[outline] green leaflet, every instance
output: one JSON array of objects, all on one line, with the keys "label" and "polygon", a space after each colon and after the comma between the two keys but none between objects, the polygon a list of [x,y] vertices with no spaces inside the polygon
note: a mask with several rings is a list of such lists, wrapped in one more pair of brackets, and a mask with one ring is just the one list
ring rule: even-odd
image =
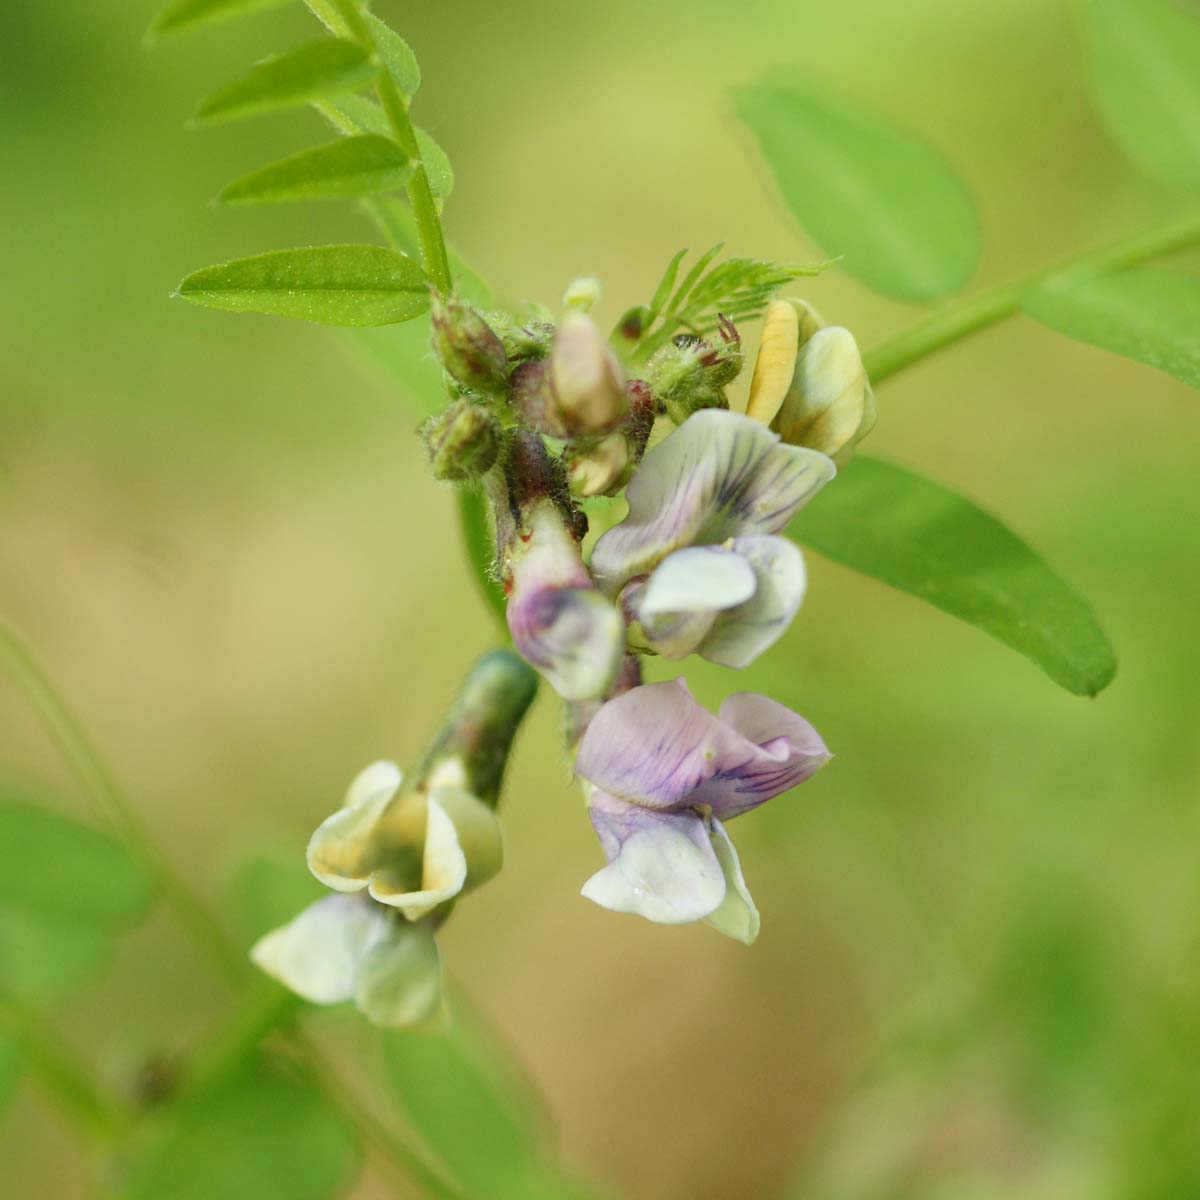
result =
[{"label": "green leaflet", "polygon": [[15,1037],[0,1027],[0,1118],[2,1118],[7,1107],[14,1094],[20,1078],[22,1064],[20,1047]]},{"label": "green leaflet", "polygon": [[0,805],[0,859],[5,865],[0,874],[0,906],[25,912],[47,920],[105,932],[118,932],[138,922],[148,908],[153,890],[149,874],[119,842],[104,833],[41,806],[7,798]]},{"label": "green leaflet", "polygon": [[388,138],[369,134],[346,138],[301,152],[251,173],[227,186],[217,198],[224,204],[272,203],[329,198],[352,198],[403,188],[411,173],[411,167],[402,149]]},{"label": "green leaflet", "polygon": [[256,65],[240,79],[216,92],[201,103],[193,117],[193,124],[210,124],[308,103],[322,97],[355,91],[371,81],[373,71],[367,54],[361,47],[349,41],[325,38],[299,46],[283,54],[271,57]]},{"label": "green leaflet", "polygon": [[297,318],[321,324],[345,326],[383,325],[408,320],[427,310],[429,303],[428,280],[415,261],[384,247],[369,245],[334,245],[275,251],[199,270],[181,281],[177,294],[199,305],[236,312],[249,312]]},{"label": "green leaflet", "polygon": [[1139,169],[1163,181],[1193,188],[1200,187],[1200,10],[1176,0],[1090,0],[1086,9],[1086,33],[1094,92],[1103,122],[1116,143]]},{"label": "green leaflet", "polygon": [[234,18],[253,11],[280,6],[293,0],[175,0],[160,11],[154,19],[147,33],[147,40],[152,42],[162,37],[212,23]]},{"label": "green leaflet", "polygon": [[6,865],[0,876],[0,993],[5,991],[35,1006],[55,1004],[91,978],[108,960],[115,937],[141,920],[151,904],[153,880],[121,843],[99,831],[43,807],[7,797],[0,804],[0,855]]},{"label": "green leaflet", "polygon": [[[378,104],[362,96],[348,95],[335,100],[323,99],[316,102],[316,108],[343,134],[371,133],[389,138],[391,131],[386,116]],[[434,196],[444,202],[452,192],[454,184],[454,173],[447,154],[430,134],[418,127],[415,131],[418,145]]]},{"label": "green leaflet", "polygon": [[421,72],[415,55],[407,42],[384,22],[372,13],[366,13],[366,20],[380,58],[388,69],[399,90],[410,98],[416,94],[421,84]]},{"label": "green leaflet", "polygon": [[116,1189],[118,1200],[297,1200],[326,1200],[343,1194],[359,1163],[355,1134],[312,1081],[294,1069],[255,1061],[217,1087],[183,1099],[159,1121],[149,1141],[125,1154],[126,1169]]},{"label": "green leaflet", "polygon": [[1159,269],[1141,268],[1104,276],[1085,278],[1066,276],[1048,280],[1024,295],[1021,308],[1028,315],[1065,336],[1144,363],[1165,372],[1194,387],[1200,387],[1200,279]]},{"label": "green leaflet", "polygon": [[946,487],[893,464],[859,455],[790,523],[788,534],[829,558],[915,596],[975,626],[1036,662],[1052,679],[1074,694],[1095,695],[1111,682],[1116,668],[1113,650],[1089,607],[1037,554],[998,521]]},{"label": "green leaflet", "polygon": [[834,95],[797,71],[780,71],[753,85],[734,90],[736,113],[753,132],[789,209],[822,249],[841,258],[841,265],[853,276],[880,293],[899,300],[921,303],[937,301],[961,288],[974,273],[980,250],[979,222],[970,196],[940,154],[922,141],[848,101]]}]

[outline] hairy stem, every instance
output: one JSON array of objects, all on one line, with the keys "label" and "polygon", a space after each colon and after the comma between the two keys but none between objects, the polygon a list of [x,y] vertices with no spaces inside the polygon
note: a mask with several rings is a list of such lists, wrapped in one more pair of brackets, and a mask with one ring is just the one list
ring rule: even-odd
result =
[{"label": "hairy stem", "polygon": [[249,973],[243,955],[231,944],[221,924],[156,846],[135,809],[127,800],[88,737],[84,727],[57,690],[45,671],[12,630],[0,625],[0,657],[8,662],[15,680],[41,718],[46,729],[87,792],[95,798],[107,820],[151,870],[161,894],[179,921],[231,982],[240,983]]},{"label": "hairy stem", "polygon": [[1099,274],[1134,266],[1185,248],[1200,242],[1200,214],[1182,221],[1131,236],[1039,271],[1023,279],[991,289],[934,313],[918,324],[885,342],[865,355],[864,360],[870,380],[876,384],[973,333],[997,323],[1019,312],[1023,295],[1033,287],[1061,274]]}]

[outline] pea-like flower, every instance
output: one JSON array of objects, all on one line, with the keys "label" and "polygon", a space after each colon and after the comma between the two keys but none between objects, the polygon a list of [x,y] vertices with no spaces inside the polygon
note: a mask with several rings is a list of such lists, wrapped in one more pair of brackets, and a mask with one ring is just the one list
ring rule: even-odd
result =
[{"label": "pea-like flower", "polygon": [[447,759],[420,790],[402,790],[401,770],[392,762],[380,761],[363,770],[351,784],[343,807],[322,823],[309,842],[307,861],[314,875],[338,894],[316,902],[288,924],[266,935],[252,948],[251,957],[259,967],[314,1004],[333,1004],[352,999],[368,1018],[380,1025],[413,1025],[435,1017],[441,1006],[441,969],[433,931],[453,898],[495,875],[503,862],[500,828],[495,812],[467,789],[459,762]]},{"label": "pea-like flower", "polygon": [[778,535],[798,509],[837,473],[833,461],[820,451],[781,444],[778,435],[748,417],[716,409],[695,413],[647,455],[627,488],[628,517],[598,540],[592,558],[592,573],[601,589],[617,597],[635,627],[631,643],[676,660],[692,652],[724,666],[744,667],[782,636],[803,599],[807,579],[799,548]]},{"label": "pea-like flower", "polygon": [[747,414],[779,433],[785,443],[821,450],[842,466],[850,458],[854,448],[871,430],[877,419],[877,406],[855,338],[848,329],[826,325],[817,312],[801,300],[773,300],[769,306],[750,390]]},{"label": "pea-like flower", "polygon": [[694,700],[681,678],[670,682],[640,686],[606,703],[589,723],[576,756],[575,771],[586,783],[590,817],[609,863],[586,882],[581,893],[601,906],[667,924],[705,920],[724,934],[749,944],[758,934],[759,917],[723,823],[761,804],[811,777],[831,757],[820,737],[807,721],[782,705],[754,693],[728,696],[715,717]]}]

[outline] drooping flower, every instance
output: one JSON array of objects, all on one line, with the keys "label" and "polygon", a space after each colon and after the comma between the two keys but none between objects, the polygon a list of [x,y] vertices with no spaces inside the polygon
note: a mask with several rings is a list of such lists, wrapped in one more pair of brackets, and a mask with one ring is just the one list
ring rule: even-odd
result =
[{"label": "drooping flower", "polygon": [[877,418],[876,403],[856,341],[847,328],[826,325],[817,312],[800,300],[773,300],[768,308],[763,335],[752,379],[747,414],[780,434],[785,443],[820,450],[842,466],[850,457],[855,446],[872,430]]},{"label": "drooping flower", "polygon": [[614,603],[596,589],[581,556],[580,539],[585,528],[571,522],[567,478],[561,460],[552,459],[537,435],[519,431],[507,439],[502,460],[488,477],[490,502],[497,526],[499,576],[508,597],[506,616],[514,644],[524,659],[540,672],[564,699],[574,701],[604,697],[619,668],[625,642],[624,619]]},{"label": "drooping flower", "polygon": [[586,882],[581,893],[603,907],[667,924],[706,920],[721,932],[749,944],[757,936],[759,917],[742,874],[738,856],[722,824],[808,779],[831,757],[819,735],[803,718],[766,697],[746,692],[727,697],[715,717],[696,702],[681,678],[670,682],[638,686],[605,704],[591,720],[577,753],[575,771],[585,781],[591,819],[609,863]]},{"label": "drooping flower", "polygon": [[705,410],[694,414],[649,453],[627,488],[628,517],[596,542],[591,569],[599,587],[617,597],[631,620],[637,623],[644,647],[675,660],[693,652],[728,667],[744,667],[783,634],[803,599],[806,579],[801,553],[793,543],[778,535],[798,509],[837,473],[832,460],[816,450],[785,445],[759,422],[725,410]]},{"label": "drooping flower", "polygon": [[342,807],[319,825],[308,846],[307,862],[314,875],[336,893],[310,906],[289,923],[263,936],[250,952],[254,963],[304,998],[322,1005],[352,1000],[371,1021],[386,1026],[415,1025],[434,1019],[441,1010],[441,968],[434,932],[458,898],[497,874],[502,864],[501,832],[495,808],[511,742],[537,688],[531,670],[510,651],[495,651],[475,663],[413,786],[405,787],[397,764],[384,760],[370,765],[353,780]]}]

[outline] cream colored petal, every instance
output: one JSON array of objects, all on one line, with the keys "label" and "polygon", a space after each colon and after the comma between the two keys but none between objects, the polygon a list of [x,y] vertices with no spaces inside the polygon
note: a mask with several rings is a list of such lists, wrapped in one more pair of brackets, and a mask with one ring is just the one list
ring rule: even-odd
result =
[{"label": "cream colored petal", "polygon": [[435,804],[446,813],[453,825],[467,865],[467,875],[463,890],[468,891],[479,886],[500,872],[503,862],[503,848],[501,824],[495,811],[464,788],[442,787],[430,791],[430,803]]},{"label": "cream colored petal", "polygon": [[344,808],[354,807],[360,803],[386,793],[389,798],[398,791],[402,780],[402,773],[397,764],[390,760],[380,760],[371,764],[360,772],[351,783],[343,803]]},{"label": "cream colored petal", "polygon": [[392,791],[379,791],[356,802],[354,806],[341,809],[325,820],[313,834],[307,848],[307,861],[310,871],[325,885],[338,891],[353,892],[363,889],[372,870],[376,868],[379,852],[377,825],[392,799]]},{"label": "cream colored petal", "polygon": [[415,922],[441,904],[457,895],[463,888],[467,875],[467,862],[453,823],[443,808],[431,799],[427,804],[422,880],[420,889],[406,887],[408,880],[384,867],[371,874],[369,892],[375,899],[402,912],[407,919]]},{"label": "cream colored petal", "polygon": [[766,425],[771,425],[790,386],[799,345],[799,318],[796,310],[788,301],[775,299],[768,305],[763,331],[751,381],[746,415]]},{"label": "cream colored petal", "polygon": [[358,1009],[373,1023],[386,1027],[411,1027],[425,1024],[437,1018],[442,1008],[442,976],[439,954],[429,922],[411,924],[396,921],[391,923],[388,933],[372,947],[359,968],[355,983],[354,996]]},{"label": "cream colored petal", "polygon": [[726,885],[724,897],[716,909],[705,918],[708,923],[723,934],[750,946],[757,938],[760,927],[759,913],[745,883],[738,855],[722,824],[714,818],[710,832],[711,843],[724,876]]},{"label": "cream colored petal", "polygon": [[289,923],[267,934],[257,942],[250,952],[251,959],[258,967],[305,999],[317,1004],[334,1004],[348,1000],[354,995],[356,975],[363,960],[378,940],[387,933],[388,915],[365,897],[327,896],[307,908]]}]

